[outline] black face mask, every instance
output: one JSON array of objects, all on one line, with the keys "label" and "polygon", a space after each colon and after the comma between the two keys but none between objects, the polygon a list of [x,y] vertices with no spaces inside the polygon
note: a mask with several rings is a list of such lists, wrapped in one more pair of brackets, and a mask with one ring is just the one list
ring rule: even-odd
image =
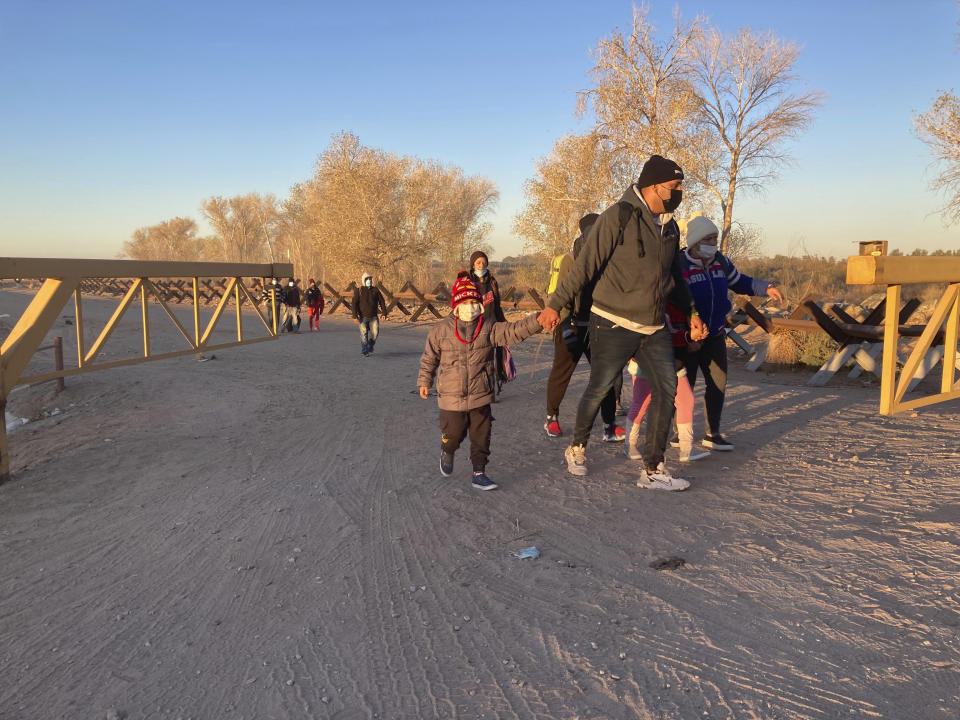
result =
[{"label": "black face mask", "polygon": [[671,189],[669,199],[663,201],[664,209],[664,213],[673,213],[678,207],[681,204],[683,192],[679,189]]}]

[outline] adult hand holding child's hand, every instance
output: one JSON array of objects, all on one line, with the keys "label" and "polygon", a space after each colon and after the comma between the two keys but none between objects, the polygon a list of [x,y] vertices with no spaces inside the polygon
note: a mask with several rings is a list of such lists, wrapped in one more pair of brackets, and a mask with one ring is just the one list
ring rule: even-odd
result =
[{"label": "adult hand holding child's hand", "polygon": [[554,329],[559,322],[559,314],[554,310],[552,308],[546,307],[538,314],[537,319],[542,328],[549,330]]}]

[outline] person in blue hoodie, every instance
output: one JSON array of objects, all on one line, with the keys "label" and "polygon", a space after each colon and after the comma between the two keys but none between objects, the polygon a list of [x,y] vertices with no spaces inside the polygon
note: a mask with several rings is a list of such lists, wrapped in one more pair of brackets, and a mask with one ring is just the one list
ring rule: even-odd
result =
[{"label": "person in blue hoodie", "polygon": [[697,311],[709,331],[704,341],[688,343],[685,363],[687,375],[691,388],[695,386],[698,370],[702,370],[705,382],[704,399],[707,433],[702,442],[702,446],[719,451],[731,451],[735,447],[720,434],[720,421],[724,402],[727,373],[726,336],[726,318],[732,307],[727,291],[750,296],[769,296],[779,303],[783,303],[783,295],[772,283],[740,273],[727,257],[718,252],[719,231],[716,225],[706,217],[698,216],[688,221],[686,239],[687,247],[681,255],[682,274],[688,285]]}]

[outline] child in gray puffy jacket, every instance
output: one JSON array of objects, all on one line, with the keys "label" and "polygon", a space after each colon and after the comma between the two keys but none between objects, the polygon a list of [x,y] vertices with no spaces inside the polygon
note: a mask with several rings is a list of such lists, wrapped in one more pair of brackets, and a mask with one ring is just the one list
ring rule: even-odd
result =
[{"label": "child in gray puffy jacket", "polygon": [[467,271],[461,271],[453,286],[451,302],[454,311],[430,330],[421,360],[418,381],[420,396],[425,400],[436,376],[441,432],[440,472],[446,477],[453,473],[454,454],[469,432],[473,470],[472,487],[481,490],[493,490],[498,487],[485,473],[490,447],[492,416],[490,405],[496,381],[495,348],[519,342],[541,330],[536,315],[532,314],[516,322],[484,322],[481,298]]}]

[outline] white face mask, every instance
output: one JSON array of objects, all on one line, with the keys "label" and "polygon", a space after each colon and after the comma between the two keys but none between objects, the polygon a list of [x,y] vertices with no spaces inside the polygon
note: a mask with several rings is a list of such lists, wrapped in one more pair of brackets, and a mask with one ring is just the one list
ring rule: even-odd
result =
[{"label": "white face mask", "polygon": [[710,261],[715,257],[717,250],[717,245],[708,245],[700,244],[697,254],[699,258],[705,261]]},{"label": "white face mask", "polygon": [[457,314],[460,319],[465,322],[470,322],[477,318],[482,312],[480,305],[474,302],[465,302],[458,305],[456,309]]},{"label": "white face mask", "polygon": [[486,275],[488,271],[487,268],[478,268],[474,270],[474,274],[478,277],[482,278]]}]

